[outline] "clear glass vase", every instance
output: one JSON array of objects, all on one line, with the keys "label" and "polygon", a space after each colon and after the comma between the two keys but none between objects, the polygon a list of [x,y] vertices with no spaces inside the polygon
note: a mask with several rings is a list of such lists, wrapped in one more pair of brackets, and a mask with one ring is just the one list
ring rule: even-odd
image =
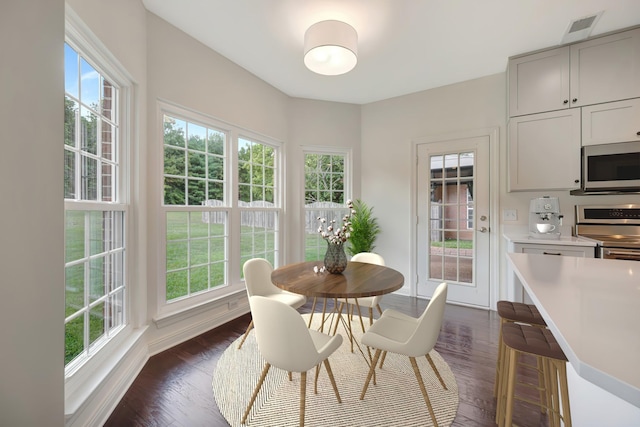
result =
[{"label": "clear glass vase", "polygon": [[326,269],[329,273],[336,274],[340,274],[346,269],[347,265],[347,259],[344,248],[344,245],[340,244],[336,244],[328,243],[328,245],[324,260],[324,264]]}]

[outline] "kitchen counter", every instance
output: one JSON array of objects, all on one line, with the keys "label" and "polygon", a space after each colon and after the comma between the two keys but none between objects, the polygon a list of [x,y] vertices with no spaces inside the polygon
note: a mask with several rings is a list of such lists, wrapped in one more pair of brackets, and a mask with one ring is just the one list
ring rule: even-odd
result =
[{"label": "kitchen counter", "polygon": [[594,240],[562,234],[559,239],[545,239],[529,237],[528,230],[505,230],[503,235],[507,242],[511,244],[524,243],[536,244],[553,245],[575,246],[594,247],[598,244]]},{"label": "kitchen counter", "polygon": [[[640,262],[576,257],[554,257],[532,254],[508,253],[507,257],[514,271],[537,307],[565,353],[572,367],[579,376],[634,406],[629,409],[632,422],[640,421]],[[609,408],[605,411],[610,415],[613,411]],[[575,392],[570,385],[570,395]],[[599,408],[607,407],[597,403]],[[572,413],[574,404],[572,397]]]}]

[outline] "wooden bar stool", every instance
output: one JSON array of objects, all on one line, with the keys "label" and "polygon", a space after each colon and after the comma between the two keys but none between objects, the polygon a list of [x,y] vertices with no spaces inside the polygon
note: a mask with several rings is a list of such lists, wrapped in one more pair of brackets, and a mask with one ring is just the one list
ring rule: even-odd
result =
[{"label": "wooden bar stool", "polygon": [[560,426],[562,421],[565,427],[571,427],[571,420],[566,370],[566,357],[549,329],[511,322],[502,324],[502,337],[505,348],[503,370],[500,376],[501,384],[497,401],[497,422],[499,426],[512,427],[512,421],[514,400],[517,399],[536,404],[537,403],[515,395],[517,368],[521,355],[526,354],[536,357],[542,370],[541,396],[540,407],[546,409],[550,426]]},{"label": "wooden bar stool", "polygon": [[[508,301],[497,301],[497,311],[501,319],[498,344],[498,358],[496,366],[496,371],[494,385],[494,397],[498,397],[498,392],[500,381],[500,374],[503,370],[504,356],[505,351],[502,336],[502,326],[508,322],[515,322],[527,324],[540,327],[546,327],[546,323],[540,314],[538,310],[534,305]],[[541,375],[538,380],[542,380]],[[542,367],[538,366],[539,371]]]}]

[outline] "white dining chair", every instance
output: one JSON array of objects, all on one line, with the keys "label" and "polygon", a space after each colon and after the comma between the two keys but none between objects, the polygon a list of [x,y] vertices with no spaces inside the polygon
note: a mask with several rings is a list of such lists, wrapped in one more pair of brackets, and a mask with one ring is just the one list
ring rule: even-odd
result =
[{"label": "white dining chair", "polygon": [[370,347],[376,350],[359,400],[363,400],[371,379],[374,374],[378,361],[382,352],[391,352],[408,356],[414,371],[417,381],[435,427],[437,427],[437,421],[431,404],[415,357],[425,356],[444,389],[448,389],[429,354],[435,345],[441,328],[445,306],[448,286],[446,282],[442,282],[436,289],[428,305],[423,313],[418,319],[390,309],[385,310],[382,315],[367,331],[361,339],[362,344]]},{"label": "white dining chair", "polygon": [[[307,371],[323,363],[326,369],[337,399],[338,403],[342,403],[328,358],[333,353],[342,345],[342,335],[330,335],[308,328],[302,317],[295,309],[280,301],[260,296],[251,296],[250,301],[251,312],[255,320],[256,337],[259,350],[266,363],[241,422],[244,424],[269,370],[273,366],[290,372],[297,372],[301,373],[300,392],[300,402],[299,425],[304,426],[306,392],[306,383]],[[320,371],[316,370],[316,382]]]},{"label": "white dining chair", "polygon": [[[379,304],[382,299],[381,295],[377,296],[357,298],[357,306],[361,308],[365,307],[368,308],[369,320],[369,325],[373,324],[373,309],[376,308],[381,316],[382,314],[382,310]],[[384,266],[385,264],[384,258],[378,254],[370,252],[363,252],[354,255],[351,259],[352,262],[359,262],[379,265]],[[344,305],[347,304],[347,315],[351,320],[353,317],[353,312],[356,307],[356,299],[343,299],[339,298],[338,301],[339,305],[338,310],[339,315],[341,315]],[[360,321],[363,332],[365,332],[365,328],[361,315],[360,317]]]},{"label": "white dining chair", "polygon": [[[259,295],[282,302],[296,309],[305,304],[307,300],[305,296],[283,290],[274,285],[271,280],[271,274],[274,268],[268,260],[261,258],[254,258],[245,262],[243,266],[243,272],[247,293],[249,298],[255,295]],[[254,325],[254,320],[252,319],[238,347],[241,348]]]}]

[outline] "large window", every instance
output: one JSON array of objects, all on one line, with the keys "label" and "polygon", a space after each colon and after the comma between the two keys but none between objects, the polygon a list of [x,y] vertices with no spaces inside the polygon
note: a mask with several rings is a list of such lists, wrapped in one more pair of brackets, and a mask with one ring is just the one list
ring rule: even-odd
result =
[{"label": "large window", "polygon": [[193,298],[207,298],[212,291],[222,291],[231,284],[240,282],[242,266],[247,259],[262,256],[277,265],[279,206],[279,184],[278,177],[279,149],[277,144],[264,142],[252,137],[241,137],[238,129],[203,116],[169,106],[163,116],[164,131],[163,194],[163,207],[166,225],[165,254],[165,302],[170,303]]},{"label": "large window", "polygon": [[80,50],[65,43],[65,96],[64,171],[65,224],[65,363],[69,366],[78,366],[89,357],[126,325],[126,244],[125,231],[127,208],[124,186],[123,143],[121,136],[120,89],[106,73],[90,62]]},{"label": "large window", "polygon": [[304,184],[305,198],[305,260],[318,260],[323,259],[326,249],[326,242],[322,239],[317,231],[319,224],[317,218],[322,217],[330,221],[334,219],[340,224],[343,216],[349,212],[345,204],[349,197],[350,188],[348,184],[349,180],[349,157],[348,152],[328,152],[319,150],[305,151],[304,157],[305,169],[305,180]]},{"label": "large window", "polygon": [[276,199],[278,184],[276,148],[250,139],[240,137],[239,141],[238,158],[238,190],[239,195],[238,206],[240,213],[240,219],[241,231],[240,236],[241,258],[241,266],[247,260],[254,257],[267,258],[274,266],[277,262],[277,252],[278,212]]}]

